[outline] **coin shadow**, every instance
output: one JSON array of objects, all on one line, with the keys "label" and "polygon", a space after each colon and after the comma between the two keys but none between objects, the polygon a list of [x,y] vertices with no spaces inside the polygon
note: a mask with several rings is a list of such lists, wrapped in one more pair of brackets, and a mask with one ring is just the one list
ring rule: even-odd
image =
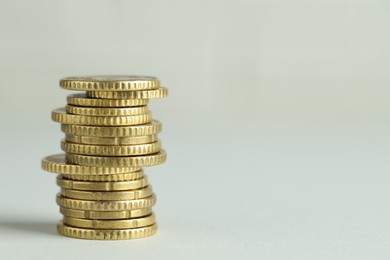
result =
[{"label": "coin shadow", "polygon": [[1,220],[0,223],[0,229],[6,229],[11,230],[17,232],[22,232],[37,233],[51,235],[57,235],[56,227],[56,223],[52,222],[39,222],[17,221],[9,220],[7,221]]}]

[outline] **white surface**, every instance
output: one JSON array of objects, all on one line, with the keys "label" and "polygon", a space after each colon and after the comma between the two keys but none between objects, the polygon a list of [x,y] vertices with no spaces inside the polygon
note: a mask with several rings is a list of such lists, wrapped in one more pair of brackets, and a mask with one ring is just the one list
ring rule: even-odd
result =
[{"label": "white surface", "polygon": [[[169,161],[164,165],[146,170],[158,196],[158,203],[155,208],[160,228],[157,235],[148,239],[114,242],[86,241],[62,237],[56,234],[55,223],[61,217],[53,199],[58,189],[55,185],[54,175],[43,173],[38,166],[41,155],[36,152],[38,148],[46,152],[53,150],[54,131],[49,130],[47,136],[39,135],[39,127],[35,126],[31,129],[38,135],[32,141],[28,136],[20,137],[20,143],[30,143],[23,150],[23,164],[16,161],[17,153],[7,152],[3,164],[2,188],[0,226],[0,251],[2,256],[15,256],[19,259],[30,259],[38,255],[42,259],[66,259],[85,256],[96,259],[104,259],[108,257],[145,257],[149,259],[180,258],[194,259],[215,257],[221,259],[246,258],[289,259],[386,259],[390,254],[390,236],[388,198],[389,168],[387,157],[390,145],[389,127],[356,125],[347,127],[278,125],[260,124],[252,126],[248,123],[243,126],[235,125],[229,129],[223,128],[223,124],[209,123],[210,134],[190,130],[197,125],[175,125],[167,122],[162,140],[169,154]],[[11,143],[3,137],[2,143]]]},{"label": "white surface", "polygon": [[[0,5],[0,120],[0,162],[1,166],[0,213],[0,259],[46,259],[140,257],[151,259],[247,258],[266,259],[390,259],[389,195],[390,109],[389,103],[390,27],[389,2],[380,0],[288,0],[152,1],[42,0],[38,1],[2,1]],[[62,135],[58,126],[50,121],[50,110],[64,105],[67,92],[58,88],[58,80],[63,76],[112,73],[148,74],[158,76],[170,91],[169,99],[150,102],[154,117],[163,121],[164,129],[161,139],[169,157],[167,164],[145,170],[159,199],[155,209],[160,228],[157,236],[148,239],[116,242],[85,241],[61,237],[55,233],[55,224],[61,217],[55,204],[55,176],[40,170],[40,158],[60,151],[59,144]]]}]

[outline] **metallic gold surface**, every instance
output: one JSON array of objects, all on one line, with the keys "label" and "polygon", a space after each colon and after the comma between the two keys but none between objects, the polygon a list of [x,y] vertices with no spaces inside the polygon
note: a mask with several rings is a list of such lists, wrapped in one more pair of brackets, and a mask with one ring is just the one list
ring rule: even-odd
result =
[{"label": "metallic gold surface", "polygon": [[148,104],[150,100],[144,99],[125,99],[127,100],[121,99],[101,99],[89,98],[85,95],[87,94],[82,94],[78,93],[80,94],[72,94],[67,96],[67,103],[70,105],[80,106],[91,107],[124,107],[143,106]]},{"label": "metallic gold surface", "polygon": [[153,194],[152,196],[145,198],[133,200],[115,201],[102,201],[84,200],[67,198],[62,196],[59,193],[56,198],[57,204],[62,207],[81,210],[104,211],[119,211],[140,209],[152,207],[156,202],[156,196]]},{"label": "metallic gold surface", "polygon": [[62,140],[61,145],[62,150],[69,153],[89,155],[104,156],[123,156],[142,155],[151,154],[159,152],[161,148],[161,145],[160,141],[155,142],[146,144],[128,145],[91,145],[75,143]]},{"label": "metallic gold surface", "polygon": [[157,89],[160,85],[160,81],[155,77],[146,76],[124,75],[101,75],[97,76],[91,76],[69,77],[64,78],[60,80],[60,86],[65,89],[72,90],[80,90],[107,91],[121,91],[138,90]]},{"label": "metallic gold surface", "polygon": [[109,126],[116,126],[133,125],[137,125],[141,124],[150,123],[152,117],[150,113],[128,116],[91,116],[68,114],[63,108],[59,108],[52,111],[52,120],[64,124],[88,125]]},{"label": "metallic gold surface", "polygon": [[79,175],[74,174],[68,175],[63,174],[62,176],[66,179],[82,181],[99,182],[111,182],[126,181],[130,181],[139,179],[143,177],[144,175],[142,170],[134,172],[118,174],[102,175],[89,175],[85,174]]},{"label": "metallic gold surface", "polygon": [[147,106],[130,107],[122,108],[115,108],[83,107],[70,105],[66,105],[65,110],[67,113],[79,115],[96,116],[127,116],[144,114],[148,113],[148,109]]},{"label": "metallic gold surface", "polygon": [[157,141],[157,136],[155,135],[141,136],[119,137],[102,137],[80,136],[68,134],[65,135],[65,140],[69,142],[75,143],[95,145],[130,145],[145,144],[155,142]]},{"label": "metallic gold surface", "polygon": [[67,189],[79,190],[94,191],[115,191],[130,190],[139,189],[148,186],[148,181],[146,176],[140,179],[131,181],[109,182],[99,182],[77,181],[65,179],[61,174],[57,178],[56,182],[59,187]]},{"label": "metallic gold surface", "polygon": [[72,125],[66,124],[61,124],[61,130],[66,134],[71,134],[79,136],[102,137],[113,137],[117,138],[124,137],[131,137],[142,136],[155,135],[161,132],[162,126],[160,122],[156,120],[152,120],[149,124],[136,125],[132,126],[116,126],[118,127],[113,126],[109,127],[97,126]]},{"label": "metallic gold surface", "polygon": [[134,174],[135,177],[140,175],[141,168],[137,167],[118,167],[96,166],[85,166],[77,165],[66,162],[65,154],[57,154],[55,155],[48,156],[42,159],[41,163],[42,169],[46,171],[60,174],[73,175],[99,175],[122,174]]},{"label": "metallic gold surface", "polygon": [[88,229],[72,227],[65,225],[61,222],[57,226],[57,231],[61,234],[68,237],[84,239],[97,240],[122,240],[142,238],[151,236],[155,234],[157,230],[157,223],[150,226],[146,227],[130,229],[116,230],[100,230]]},{"label": "metallic gold surface", "polygon": [[78,210],[61,207],[60,206],[60,211],[64,216],[76,218],[89,219],[111,219],[109,220],[118,219],[127,219],[140,217],[149,215],[153,212],[151,208],[140,209],[128,211],[92,211]]},{"label": "metallic gold surface", "polygon": [[131,91],[120,91],[122,92],[116,91],[87,91],[86,96],[92,98],[115,99],[150,99],[163,98],[167,96],[168,95],[168,91],[166,88],[162,87],[161,88],[154,90]]},{"label": "metallic gold surface", "polygon": [[131,200],[135,200],[149,197],[153,195],[152,187],[150,185],[140,189],[128,191],[86,191],[76,190],[61,188],[60,194],[64,197],[75,199],[85,200],[100,201],[114,201]]},{"label": "metallic gold surface", "polygon": [[130,219],[122,220],[94,220],[77,218],[69,217],[65,216],[63,219],[63,223],[66,225],[76,227],[94,229],[128,229],[149,226],[155,223],[155,218],[154,214],[150,214],[150,215],[142,217]]},{"label": "metallic gold surface", "polygon": [[76,154],[66,153],[66,160],[72,163],[80,165],[89,166],[96,166],[119,167],[139,167],[152,166],[164,163],[166,159],[166,154],[164,150],[159,151],[161,152],[155,154],[149,155],[136,156],[122,157],[110,157],[94,156],[80,155]]},{"label": "metallic gold surface", "polygon": [[127,239],[139,238],[154,235],[157,230],[156,220],[151,208],[156,204],[156,197],[141,167],[157,165],[166,161],[166,155],[157,136],[162,130],[160,121],[152,120],[152,116],[148,108],[149,99],[162,98],[168,95],[168,90],[160,86],[160,82],[156,77],[120,75],[104,76],[69,77],[61,79],[60,86],[67,90],[87,91],[82,94],[72,94],[67,96],[67,106],[52,111],[52,120],[61,124],[61,129],[65,134],[65,138],[61,142],[61,147],[65,154],[58,154],[49,156],[42,159],[42,168],[47,171],[60,174],[56,181],[61,190],[57,195],[56,200],[65,219],[57,225],[58,232],[63,235],[75,238],[104,240]]}]

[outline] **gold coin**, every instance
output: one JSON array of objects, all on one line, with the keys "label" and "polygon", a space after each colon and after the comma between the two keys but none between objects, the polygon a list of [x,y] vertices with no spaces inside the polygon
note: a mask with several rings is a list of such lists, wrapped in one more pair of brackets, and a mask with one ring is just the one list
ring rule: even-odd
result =
[{"label": "gold coin", "polygon": [[148,99],[163,98],[167,96],[168,94],[168,89],[161,87],[161,88],[153,90],[128,91],[115,92],[113,91],[87,91],[86,93],[87,97],[93,98],[114,99]]},{"label": "gold coin", "polygon": [[120,75],[100,75],[98,76],[90,76],[68,77],[64,78],[60,80],[60,86],[65,89],[72,90],[78,90],[111,91],[123,91],[155,89],[159,88],[161,82],[155,77],[146,76]]},{"label": "gold coin", "polygon": [[132,219],[118,220],[97,220],[85,219],[75,218],[64,216],[63,221],[65,225],[76,227],[94,229],[128,229],[149,226],[155,223],[155,218],[154,214],[146,216]]},{"label": "gold coin", "polygon": [[142,136],[126,137],[97,137],[83,136],[79,136],[68,134],[65,135],[65,140],[69,142],[76,143],[84,144],[99,145],[132,145],[145,144],[155,142],[157,141],[157,136],[155,135]]},{"label": "gold coin", "polygon": [[60,207],[60,211],[64,216],[77,218],[92,219],[126,219],[139,217],[146,216],[152,213],[152,209],[150,208],[140,209],[128,211],[89,211],[70,209],[62,207]]},{"label": "gold coin", "polygon": [[79,136],[108,137],[113,137],[117,138],[122,137],[127,137],[144,136],[155,135],[161,132],[162,126],[160,122],[152,119],[151,123],[147,124],[130,126],[119,126],[115,127],[113,126],[109,127],[95,126],[73,125],[69,124],[61,124],[61,130],[66,134],[71,134]]},{"label": "gold coin", "polygon": [[72,227],[65,225],[61,222],[57,226],[57,230],[59,234],[70,237],[74,238],[96,240],[122,240],[142,238],[148,237],[154,235],[157,231],[157,223],[150,226],[146,227],[130,229],[116,230],[100,230],[88,229]]},{"label": "gold coin", "polygon": [[67,113],[79,115],[94,116],[127,116],[144,114],[148,113],[148,109],[147,106],[130,107],[122,108],[109,108],[103,107],[105,108],[93,107],[84,107],[68,105],[64,107]]},{"label": "gold coin", "polygon": [[130,173],[115,174],[105,175],[85,175],[87,174],[79,175],[74,175],[76,174],[71,175],[67,175],[63,174],[62,176],[67,179],[80,181],[101,182],[110,182],[127,181],[136,180],[142,178],[144,175],[142,170]]},{"label": "gold coin", "polygon": [[146,105],[150,102],[146,99],[129,99],[125,100],[123,99],[99,99],[89,98],[84,94],[72,94],[67,96],[67,103],[70,105],[80,106],[91,107],[123,107],[144,106]]},{"label": "gold coin", "polygon": [[159,152],[161,148],[161,144],[160,141],[155,142],[146,144],[130,145],[89,145],[69,142],[62,140],[61,145],[62,150],[66,152],[77,154],[91,155],[102,156],[123,156],[142,155],[151,154]]},{"label": "gold coin", "polygon": [[43,170],[50,172],[61,174],[72,175],[99,175],[122,174],[131,174],[137,177],[144,175],[142,171],[139,167],[117,167],[95,166],[86,166],[76,165],[66,162],[65,155],[63,154],[57,154],[55,155],[48,156],[42,159],[41,165]]},{"label": "gold coin", "polygon": [[105,211],[119,211],[140,209],[152,207],[156,202],[156,196],[153,194],[152,196],[145,198],[133,200],[115,201],[103,201],[85,200],[73,199],[64,197],[58,194],[56,198],[57,204],[62,207],[80,210]]},{"label": "gold coin", "polygon": [[68,189],[61,188],[61,195],[68,198],[85,200],[100,201],[116,201],[131,200],[135,200],[150,197],[153,193],[151,186],[150,185],[140,189],[128,191],[110,191],[106,192],[98,191],[84,191]]},{"label": "gold coin", "polygon": [[139,189],[147,186],[148,182],[146,177],[136,180],[131,181],[113,182],[97,182],[77,181],[65,179],[62,175],[58,175],[56,181],[58,186],[62,187],[61,188],[78,190],[95,191],[113,191],[130,190]]},{"label": "gold coin", "polygon": [[119,167],[137,167],[152,166],[164,163],[166,159],[166,154],[164,150],[159,151],[161,152],[155,154],[138,156],[120,157],[111,157],[91,156],[66,153],[66,160],[72,163],[80,165],[91,166],[96,166]]},{"label": "gold coin", "polygon": [[81,115],[67,114],[63,108],[52,110],[52,120],[64,124],[89,125],[113,126],[130,125],[136,125],[143,124],[151,122],[151,114],[149,113],[137,115],[127,116],[91,116]]}]

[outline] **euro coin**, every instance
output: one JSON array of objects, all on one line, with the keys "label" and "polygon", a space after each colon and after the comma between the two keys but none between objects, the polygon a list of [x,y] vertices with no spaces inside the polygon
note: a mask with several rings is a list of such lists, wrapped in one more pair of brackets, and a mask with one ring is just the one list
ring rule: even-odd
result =
[{"label": "euro coin", "polygon": [[61,143],[61,147],[63,151],[70,153],[79,154],[89,155],[104,156],[123,156],[142,155],[151,154],[159,152],[161,148],[161,144],[160,141],[155,142],[146,144],[128,145],[92,145],[82,144],[69,142],[63,140]]},{"label": "euro coin", "polygon": [[166,154],[164,150],[159,151],[161,152],[155,154],[138,156],[118,157],[112,157],[92,156],[82,155],[76,154],[66,153],[66,160],[72,163],[80,165],[89,166],[96,166],[119,167],[139,167],[152,166],[156,165],[161,164],[166,161]]},{"label": "euro coin", "polygon": [[89,219],[124,219],[135,218],[149,215],[152,213],[152,209],[150,208],[122,211],[92,211],[78,210],[61,207],[60,206],[60,211],[64,216],[76,218]]},{"label": "euro coin", "polygon": [[126,75],[100,75],[98,76],[85,76],[67,77],[60,80],[60,86],[65,89],[72,90],[82,90],[86,91],[91,90],[98,91],[118,91],[141,90],[156,89],[160,87],[160,81],[155,77],[146,76]]},{"label": "euro coin", "polygon": [[75,227],[95,229],[124,229],[137,228],[142,227],[149,226],[155,223],[155,218],[154,214],[146,216],[137,218],[130,219],[114,220],[95,220],[75,218],[64,216],[63,220],[63,224]]},{"label": "euro coin", "polygon": [[140,209],[152,207],[156,202],[156,197],[154,194],[150,197],[132,200],[116,201],[104,201],[84,200],[67,198],[62,196],[59,193],[56,198],[57,204],[62,207],[80,210],[105,211],[119,211]]},{"label": "euro coin", "polygon": [[64,197],[75,199],[85,200],[98,201],[114,201],[135,200],[145,198],[152,196],[153,192],[150,185],[140,189],[127,191],[86,191],[61,188],[60,194]]},{"label": "euro coin", "polygon": [[144,106],[146,105],[150,102],[146,99],[126,99],[128,100],[120,99],[103,99],[89,98],[84,94],[72,94],[67,96],[67,103],[70,105],[89,107],[123,107]]},{"label": "euro coin", "polygon": [[147,124],[128,126],[112,126],[108,127],[100,126],[89,126],[81,125],[61,124],[61,130],[66,134],[70,134],[79,136],[100,137],[113,137],[117,138],[124,137],[129,137],[144,136],[155,135],[161,132],[162,126],[160,122],[156,120],[152,120],[151,123]]},{"label": "euro coin", "polygon": [[139,179],[130,181],[108,182],[99,182],[77,181],[65,179],[62,175],[58,176],[56,181],[58,186],[65,189],[83,190],[88,191],[116,191],[131,190],[140,189],[147,186],[148,182],[146,177]]},{"label": "euro coin", "polygon": [[149,113],[137,115],[127,116],[92,116],[80,115],[68,114],[63,108],[59,108],[52,111],[52,120],[59,123],[66,124],[87,125],[110,126],[138,125],[152,122],[151,121],[151,114]]},{"label": "euro coin", "polygon": [[104,175],[92,175],[84,174],[80,175],[72,174],[63,174],[62,176],[66,179],[79,181],[100,182],[113,182],[130,181],[139,179],[143,177],[144,176],[143,171],[144,170],[139,170],[139,171],[128,173]]},{"label": "euro coin", "polygon": [[130,107],[122,108],[112,108],[100,107],[102,108],[94,107],[83,107],[70,105],[66,105],[68,106],[65,106],[65,111],[70,114],[82,115],[91,116],[128,116],[135,115],[144,114],[148,113],[148,109],[147,106]]},{"label": "euro coin", "polygon": [[73,227],[65,225],[61,222],[57,226],[57,231],[62,235],[74,238],[96,240],[122,240],[142,238],[151,236],[155,234],[157,230],[157,223],[150,226],[146,227],[130,229],[114,230],[103,230],[89,229]]},{"label": "euro coin", "polygon": [[72,175],[100,175],[123,174],[132,174],[135,176],[139,176],[141,168],[137,167],[118,167],[96,166],[84,166],[72,164],[66,161],[64,154],[56,154],[54,155],[48,156],[42,159],[41,165],[43,170],[50,172],[61,174]]},{"label": "euro coin", "polygon": [[84,136],[80,136],[68,134],[65,135],[65,140],[69,142],[75,143],[95,145],[132,145],[145,144],[155,142],[157,141],[157,135],[140,136],[118,137],[104,137]]},{"label": "euro coin", "polygon": [[95,98],[116,99],[152,99],[163,98],[167,96],[169,91],[165,88],[161,87],[161,88],[153,90],[128,91],[120,91],[122,92],[114,91],[87,91],[86,95],[91,98]]}]

